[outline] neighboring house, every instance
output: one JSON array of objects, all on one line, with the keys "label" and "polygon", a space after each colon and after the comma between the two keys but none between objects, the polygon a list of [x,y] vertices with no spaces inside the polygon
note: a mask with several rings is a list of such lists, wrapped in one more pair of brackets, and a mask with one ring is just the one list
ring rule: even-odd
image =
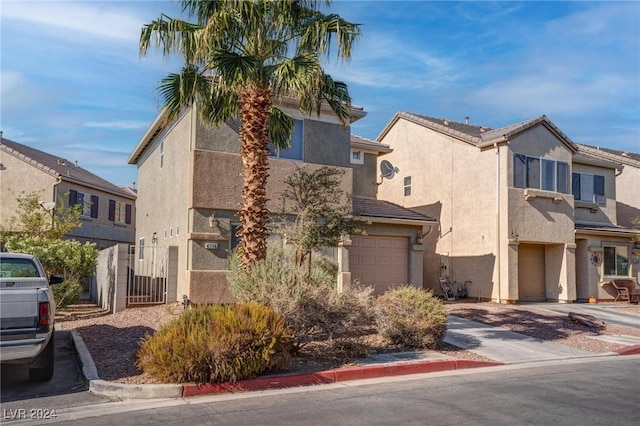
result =
[{"label": "neighboring house", "polygon": [[[615,176],[616,186],[616,196],[617,224],[624,227],[640,229],[640,153],[634,153],[586,145],[578,143],[579,151],[586,155],[616,163],[623,166]],[[640,144],[638,148],[640,151]]]},{"label": "neighboring house", "polygon": [[[436,218],[440,224],[439,230],[425,237],[427,247],[436,249],[424,251],[424,286],[436,289],[440,276],[447,276],[457,281],[472,281],[468,293],[473,297],[511,303],[518,301],[552,301],[567,302],[594,297],[609,299],[612,294],[604,284],[613,276],[635,276],[639,266],[631,263],[628,269],[612,269],[609,247],[625,247],[628,259],[632,260],[632,239],[638,232],[616,224],[616,172],[620,165],[610,161],[596,161],[580,154],[577,146],[545,116],[497,129],[478,126],[399,111],[382,131],[377,140],[394,150],[383,157],[401,170],[397,179],[383,182],[379,188],[378,197]],[[573,180],[584,182],[579,192],[582,200],[575,201]],[[606,253],[598,264],[592,253]],[[590,231],[585,225],[597,227]]]},{"label": "neighboring house", "polygon": [[[127,161],[138,166],[139,187],[137,202],[138,219],[136,229],[139,251],[139,256],[147,255],[149,247],[174,246],[178,248],[178,272],[176,297],[180,300],[185,296],[194,303],[224,302],[233,300],[227,284],[228,257],[237,244],[236,233],[240,223],[236,215],[241,199],[242,182],[239,152],[238,122],[230,122],[224,126],[205,127],[199,119],[194,106],[188,109],[177,119],[167,124],[164,114],[159,115],[135,148]],[[339,283],[345,283],[353,278],[376,286],[379,292],[390,285],[412,281],[421,286],[422,256],[416,254],[423,248],[417,241],[424,227],[434,223],[432,219],[385,202],[375,203],[376,179],[376,155],[390,150],[376,142],[361,140],[362,144],[354,143],[362,164],[352,165],[350,160],[354,155],[351,149],[350,126],[341,126],[329,108],[323,108],[320,115],[302,116],[298,111],[295,101],[290,99],[278,106],[297,120],[290,149],[273,152],[269,164],[270,168],[267,190],[270,212],[281,213],[282,205],[279,199],[284,179],[294,171],[296,166],[305,166],[311,169],[327,165],[343,169],[342,190],[347,194],[353,194],[355,208],[367,207],[366,218],[372,220],[365,236],[354,236],[333,252],[339,267]],[[353,108],[353,122],[367,114],[361,109]],[[367,196],[359,205],[355,196],[360,194]],[[387,262],[394,266],[393,276],[389,276]],[[372,273],[366,276],[365,269]]]},{"label": "neighboring house", "polygon": [[55,202],[62,196],[67,205],[82,204],[81,226],[65,237],[84,242],[94,242],[99,250],[120,243],[133,244],[135,235],[135,206],[136,198],[135,191],[129,188],[121,188],[111,183],[67,160],[10,140],[2,138],[0,146],[0,221],[6,224],[8,220],[16,215],[17,199],[20,195],[37,192],[44,203]]}]

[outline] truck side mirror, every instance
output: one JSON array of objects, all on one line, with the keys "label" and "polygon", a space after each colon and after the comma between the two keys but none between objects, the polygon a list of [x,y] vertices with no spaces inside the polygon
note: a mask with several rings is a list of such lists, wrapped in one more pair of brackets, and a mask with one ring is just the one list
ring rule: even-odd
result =
[{"label": "truck side mirror", "polygon": [[64,282],[64,275],[62,274],[52,274],[50,278],[49,283],[51,285],[58,284]]}]

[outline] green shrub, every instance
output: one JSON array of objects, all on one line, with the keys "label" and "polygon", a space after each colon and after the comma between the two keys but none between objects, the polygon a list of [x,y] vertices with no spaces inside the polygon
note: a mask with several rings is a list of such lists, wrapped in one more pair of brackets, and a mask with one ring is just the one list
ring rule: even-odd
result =
[{"label": "green shrub", "polygon": [[152,335],[146,336],[141,342],[136,361],[137,366],[158,380],[171,383],[182,383],[186,382],[209,383],[229,381],[233,382],[254,377],[267,372],[276,371],[286,366],[289,361],[291,340],[289,331],[281,317],[271,309],[256,303],[204,306],[195,307],[186,311]]},{"label": "green shrub", "polygon": [[63,308],[77,301],[82,293],[85,286],[80,282],[76,280],[66,280],[62,283],[53,285],[51,287],[56,303],[57,308]]},{"label": "green shrub", "polygon": [[356,284],[344,288],[342,292],[337,292],[335,269],[327,259],[315,255],[310,274],[308,265],[300,265],[294,261],[293,252],[270,246],[265,260],[253,263],[247,272],[240,268],[238,259],[234,255],[230,260],[231,269],[230,280],[231,291],[238,300],[243,302],[254,301],[269,306],[281,315],[294,334],[294,349],[299,350],[313,339],[313,335],[319,332],[325,332],[330,339],[336,334],[347,332],[360,325],[373,324],[373,310],[372,287],[363,288]]},{"label": "green shrub", "polygon": [[81,279],[93,277],[97,262],[98,253],[93,242],[83,244],[74,240],[44,239],[20,236],[13,236],[8,239],[6,246],[9,252],[26,253],[38,257],[47,274],[63,274],[66,282],[52,286],[55,301],[58,306],[63,307],[78,300],[83,288]]},{"label": "green shrub", "polygon": [[441,344],[446,332],[447,310],[438,298],[433,296],[432,292],[419,289],[410,285],[403,285],[389,290],[379,297],[376,302],[376,323],[380,334],[392,343],[412,348],[434,348]]}]

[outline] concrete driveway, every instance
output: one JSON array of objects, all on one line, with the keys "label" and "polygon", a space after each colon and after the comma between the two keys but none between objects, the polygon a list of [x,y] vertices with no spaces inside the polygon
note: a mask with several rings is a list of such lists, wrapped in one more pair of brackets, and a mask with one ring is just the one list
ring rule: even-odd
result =
[{"label": "concrete driveway", "polygon": [[564,314],[571,312],[592,315],[608,324],[633,328],[640,329],[640,315],[628,312],[633,309],[637,312],[638,308],[627,304],[613,303],[598,303],[594,304],[582,303],[565,304],[551,303],[528,303],[525,305],[534,307],[537,309],[550,311],[555,313]]}]

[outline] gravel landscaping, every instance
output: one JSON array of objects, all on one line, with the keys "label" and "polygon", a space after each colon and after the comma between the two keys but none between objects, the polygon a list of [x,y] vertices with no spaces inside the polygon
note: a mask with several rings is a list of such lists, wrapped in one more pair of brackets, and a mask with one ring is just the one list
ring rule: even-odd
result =
[{"label": "gravel landscaping", "polygon": [[[93,305],[80,303],[57,311],[56,322],[66,330],[75,329],[80,333],[96,365],[100,378],[112,382],[137,384],[156,383],[153,379],[138,370],[134,363],[134,359],[140,339],[158,329],[180,313],[183,305],[178,304],[131,308],[115,314],[109,314]],[[450,314],[538,338],[596,353],[609,352],[624,346],[591,338],[600,334],[640,337],[640,330],[609,325],[599,330],[576,324],[563,314],[557,314],[524,305],[500,305],[495,303],[445,302]],[[353,365],[357,358],[354,354],[364,351],[369,354],[407,350],[405,348],[389,346],[372,329],[371,331],[355,338],[343,337],[330,342],[320,339],[309,344],[294,358],[285,373],[309,372]],[[452,357],[479,360],[487,360],[482,356],[445,344],[436,351]],[[617,302],[612,307],[637,315],[640,322],[640,306]]]}]

